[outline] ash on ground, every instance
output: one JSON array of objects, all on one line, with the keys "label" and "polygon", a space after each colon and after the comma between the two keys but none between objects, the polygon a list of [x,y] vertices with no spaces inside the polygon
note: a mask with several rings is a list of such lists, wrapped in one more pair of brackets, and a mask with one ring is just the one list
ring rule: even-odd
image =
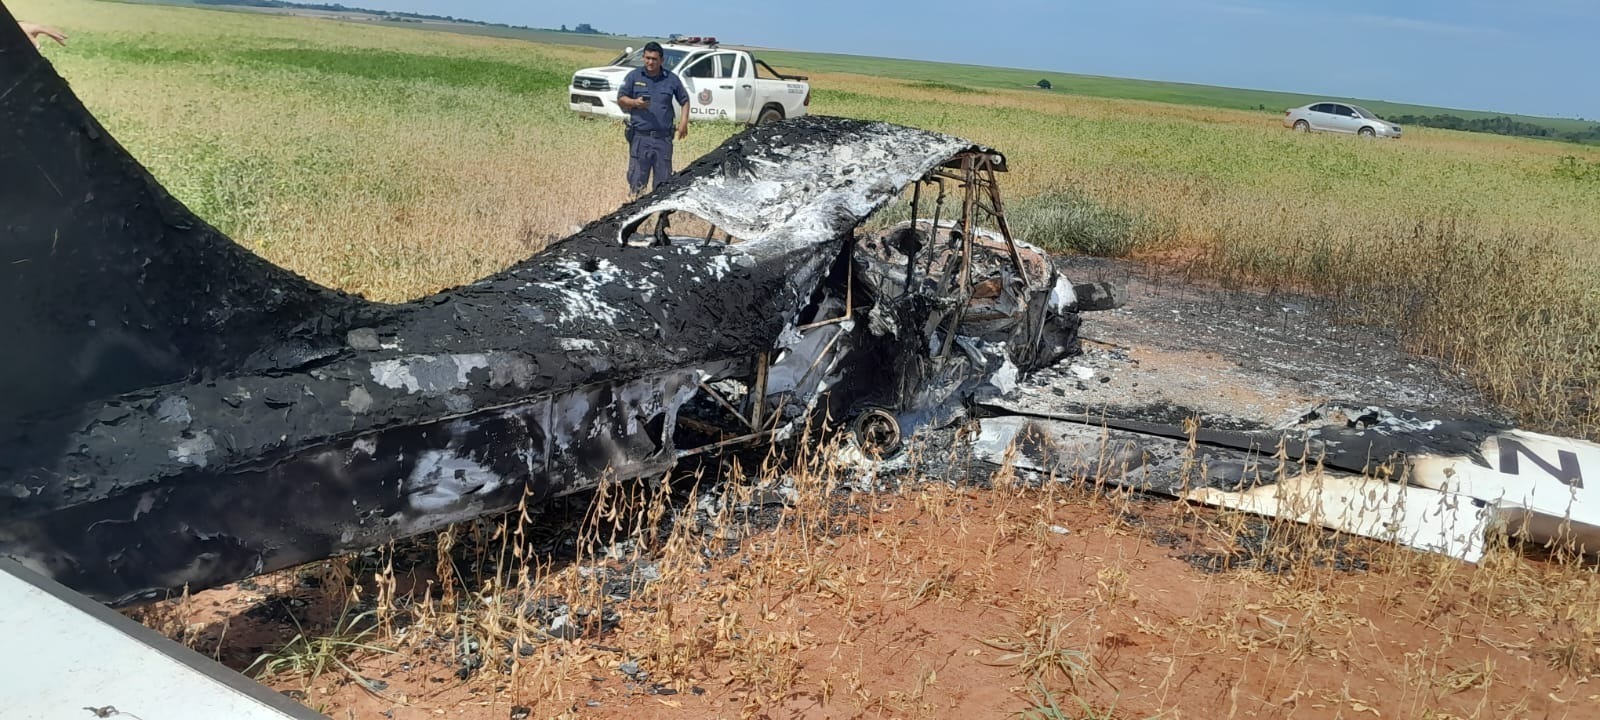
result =
[{"label": "ash on ground", "polygon": [[1073,256],[1057,259],[1063,273],[1077,283],[1109,283],[1119,289],[1120,308],[1085,314],[1083,353],[1028,377],[1009,399],[1024,409],[1052,412],[1102,412],[1111,416],[1171,423],[1198,416],[1204,426],[1225,429],[1288,428],[1318,406],[1364,407],[1375,406],[1427,410],[1506,422],[1507,414],[1484,399],[1468,382],[1439,363],[1406,353],[1392,330],[1339,323],[1332,302],[1302,295],[1210,288],[1182,282],[1161,269],[1137,263]]}]

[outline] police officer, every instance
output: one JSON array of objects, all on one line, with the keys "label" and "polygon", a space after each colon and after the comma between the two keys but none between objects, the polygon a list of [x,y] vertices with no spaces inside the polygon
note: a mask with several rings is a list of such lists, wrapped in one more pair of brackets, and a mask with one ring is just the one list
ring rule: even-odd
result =
[{"label": "police officer", "polygon": [[676,101],[682,110],[676,133],[678,140],[687,137],[689,118],[689,100],[687,92],[679,77],[663,68],[663,50],[659,43],[651,41],[643,49],[644,68],[631,71],[624,79],[618,93],[617,104],[630,115],[626,131],[630,152],[627,178],[631,194],[638,195],[644,191],[647,181],[657,185],[672,173],[673,129],[672,102]]}]

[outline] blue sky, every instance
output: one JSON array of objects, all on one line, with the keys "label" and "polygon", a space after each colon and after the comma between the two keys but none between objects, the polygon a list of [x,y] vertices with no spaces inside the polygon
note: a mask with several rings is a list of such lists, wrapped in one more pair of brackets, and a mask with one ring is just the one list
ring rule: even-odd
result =
[{"label": "blue sky", "polygon": [[1404,0],[1282,1],[1246,0],[1057,0],[929,0],[877,2],[818,0],[809,3],[709,2],[698,0],[543,0],[534,4],[507,0],[342,0],[346,5],[437,14],[541,27],[589,23],[603,31],[629,35],[710,34],[726,42],[799,50],[886,56],[1320,94],[1549,116],[1600,118],[1600,0]]}]

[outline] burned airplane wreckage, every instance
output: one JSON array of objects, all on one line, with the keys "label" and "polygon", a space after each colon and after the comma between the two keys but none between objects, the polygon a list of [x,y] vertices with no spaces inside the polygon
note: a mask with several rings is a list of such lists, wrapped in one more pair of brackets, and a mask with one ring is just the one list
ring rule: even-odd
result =
[{"label": "burned airplane wreckage", "polygon": [[[1591,553],[1600,546],[1600,444],[1521,432],[1503,425],[1380,412],[1352,425],[1310,422],[1255,432],[1196,431],[1113,416],[1126,408],[1019,404],[1004,392],[1021,377],[1078,350],[1079,311],[1093,302],[1039,250],[1012,237],[996,180],[1005,155],[958,138],[882,123],[813,116],[751,129],[734,137],[655,190],[497,275],[406,304],[379,304],[315,285],[250,253],[186,210],[100,126],[0,9],[0,327],[12,348],[0,356],[0,553],[104,603],[130,604],[357,550],[617,480],[661,477],[695,458],[797,438],[820,417],[853,432],[863,445],[891,450],[905,431],[943,424],[972,407],[986,414],[972,455],[1065,478],[1088,466],[1099,481],[1388,540],[1473,561],[1488,528],[1513,519],[1535,527],[1534,536],[1575,538]],[[1216,450],[1202,486],[1174,483],[1193,443]],[[1258,470],[1276,449],[1314,462],[1304,474],[1265,478]]]},{"label": "burned airplane wreckage", "polygon": [[[502,273],[410,303],[382,305],[324,288],[263,261],[190,213],[115,141],[0,12],[0,113],[4,273],[0,326],[13,343],[0,365],[0,552],[105,603],[127,604],[353,551],[598,484],[602,478],[658,477],[689,456],[790,437],[821,413],[891,444],[904,424],[935,420],[1076,349],[1078,323],[1072,289],[1041,252],[1010,237],[994,177],[1007,168],[1002,154],[953,137],[881,123],[811,117],[745,131],[645,196]],[[909,194],[915,221],[868,234],[862,224],[873,212]]]}]

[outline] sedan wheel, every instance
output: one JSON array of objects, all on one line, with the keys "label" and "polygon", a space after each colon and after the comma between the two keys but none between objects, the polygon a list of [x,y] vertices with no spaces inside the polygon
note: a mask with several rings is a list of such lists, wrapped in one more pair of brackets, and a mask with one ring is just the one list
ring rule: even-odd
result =
[{"label": "sedan wheel", "polygon": [[1308,133],[1310,129],[1308,122],[1304,120],[1297,120],[1294,124],[1294,129],[1303,133]]},{"label": "sedan wheel", "polygon": [[1370,127],[1363,127],[1359,129],[1358,134],[1362,137],[1371,138],[1375,137],[1375,130]]}]

